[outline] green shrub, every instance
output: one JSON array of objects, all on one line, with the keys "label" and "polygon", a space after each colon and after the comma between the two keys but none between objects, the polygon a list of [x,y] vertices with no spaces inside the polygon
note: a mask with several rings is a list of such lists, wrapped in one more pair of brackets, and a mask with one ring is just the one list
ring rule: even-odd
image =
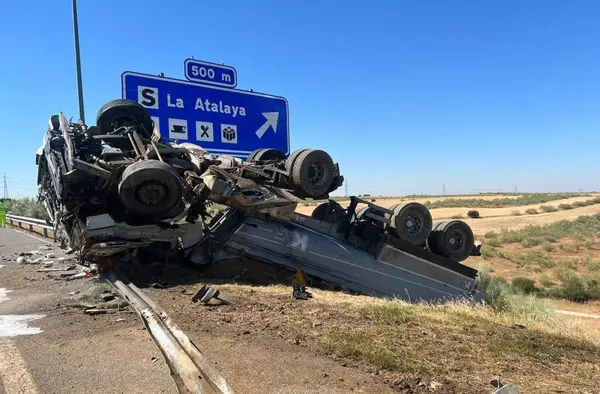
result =
[{"label": "green shrub", "polygon": [[505,243],[516,243],[520,242],[525,238],[525,234],[521,232],[513,230],[508,230],[510,231],[503,231],[502,238],[502,242]]},{"label": "green shrub", "polygon": [[594,249],[597,243],[595,240],[587,240],[584,242],[584,246],[588,249]]},{"label": "green shrub", "polygon": [[542,274],[540,277],[540,283],[545,287],[549,287],[554,286],[554,282],[551,279],[547,274]]},{"label": "green shrub", "polygon": [[511,288],[506,279],[502,277],[497,277],[489,275],[489,271],[480,269],[477,279],[477,285],[485,291],[485,303],[489,305],[495,312],[505,312],[509,310],[510,304],[510,298]]},{"label": "green shrub", "polygon": [[558,241],[558,240],[555,236],[549,235],[545,235],[542,237],[544,241],[550,242],[553,243],[557,243]]},{"label": "green shrub", "polygon": [[554,251],[555,248],[554,247],[551,243],[544,241],[542,245],[542,249],[547,252],[551,252]]},{"label": "green shrub", "polygon": [[547,205],[543,205],[539,207],[540,210],[544,212],[556,212],[559,210],[556,207]]},{"label": "green shrub", "polygon": [[499,247],[501,246],[501,242],[497,238],[493,238],[486,241],[486,244],[493,247]]},{"label": "green shrub", "polygon": [[432,202],[427,200],[424,204],[428,209],[443,208],[461,207],[472,208],[496,208],[512,206],[523,206],[537,204],[542,204],[550,201],[554,201],[580,196],[580,194],[570,193],[562,193],[558,194],[546,193],[531,193],[533,194],[522,195],[514,198],[506,197],[489,200],[479,198],[463,199],[449,198]]},{"label": "green shrub", "polygon": [[573,209],[573,206],[570,204],[565,204],[563,203],[558,205],[558,209],[563,210],[569,210]]},{"label": "green shrub", "polygon": [[498,250],[494,247],[486,243],[487,244],[482,244],[480,251],[481,255],[485,258],[490,258],[498,256]]},{"label": "green shrub", "polygon": [[456,214],[458,215],[454,215],[450,218],[455,219],[462,219],[465,217],[461,214]]},{"label": "green shrub", "polygon": [[530,294],[534,293],[537,289],[535,285],[535,281],[531,279],[523,277],[517,277],[512,280],[511,286],[514,292],[526,294]]},{"label": "green shrub", "polygon": [[525,211],[526,214],[533,215],[538,214],[538,211],[537,210],[533,208],[530,208]]},{"label": "green shrub", "polygon": [[595,260],[590,260],[587,264],[588,270],[592,271],[596,271],[600,270],[600,262],[599,262]]},{"label": "green shrub", "polygon": [[533,263],[535,263],[542,268],[550,268],[554,267],[555,263],[550,255],[544,252],[538,251],[531,251],[529,252],[519,253],[516,257],[516,263],[523,265],[527,265]]},{"label": "green shrub", "polygon": [[525,247],[530,247],[539,245],[543,242],[541,238],[537,237],[526,237],[521,240],[521,244]]},{"label": "green shrub", "polygon": [[592,201],[590,200],[586,201],[577,201],[572,203],[571,205],[574,207],[583,207],[591,204],[588,204],[588,201]]},{"label": "green shrub", "polygon": [[498,235],[499,234],[494,232],[494,231],[490,231],[486,233],[485,233],[484,237],[489,239],[490,238],[496,238]]}]

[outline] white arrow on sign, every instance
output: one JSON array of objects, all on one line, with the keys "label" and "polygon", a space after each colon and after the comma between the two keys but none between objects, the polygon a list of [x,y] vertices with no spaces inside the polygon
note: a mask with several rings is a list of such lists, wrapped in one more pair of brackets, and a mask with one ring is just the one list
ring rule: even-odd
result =
[{"label": "white arrow on sign", "polygon": [[269,112],[261,114],[267,119],[263,125],[256,131],[256,135],[257,135],[259,139],[261,139],[268,129],[270,127],[272,127],[274,132],[276,133],[277,126],[279,114],[279,112]]}]

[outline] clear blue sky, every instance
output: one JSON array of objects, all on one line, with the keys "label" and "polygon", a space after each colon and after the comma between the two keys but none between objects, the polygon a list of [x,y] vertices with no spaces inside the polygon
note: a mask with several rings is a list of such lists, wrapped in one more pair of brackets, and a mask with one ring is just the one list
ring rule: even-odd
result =
[{"label": "clear blue sky", "polygon": [[[349,182],[349,193],[440,193],[445,180],[448,194],[505,190],[552,191],[600,190],[600,1],[476,1],[316,1],[203,1],[79,0],[79,16],[86,117],[89,124],[102,104],[121,95],[120,74],[128,70],[183,79],[183,61],[188,57],[232,65],[238,70],[238,87],[284,96],[290,102],[291,148],[321,148],[331,153]],[[0,170],[8,175],[10,197],[36,194],[35,152],[42,140],[49,116],[60,111],[77,119],[77,102],[71,7],[70,0],[1,2],[0,129],[2,134]]]}]

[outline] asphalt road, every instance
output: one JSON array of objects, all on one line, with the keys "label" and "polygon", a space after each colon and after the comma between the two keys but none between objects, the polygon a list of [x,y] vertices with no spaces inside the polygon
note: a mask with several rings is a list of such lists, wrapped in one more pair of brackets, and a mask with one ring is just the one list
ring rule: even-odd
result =
[{"label": "asphalt road", "polygon": [[[18,264],[14,261],[19,253],[37,249],[45,243],[40,239],[9,229],[0,229],[0,394],[69,393],[178,393],[162,355],[148,335],[136,315],[126,311],[115,314],[92,316],[86,315],[79,309],[66,307],[59,302],[74,291],[84,291],[95,283],[93,279],[82,279],[71,281],[56,280],[45,273],[37,272],[39,266]],[[62,255],[60,249],[54,248],[51,252]],[[33,317],[29,322],[25,317]]]}]

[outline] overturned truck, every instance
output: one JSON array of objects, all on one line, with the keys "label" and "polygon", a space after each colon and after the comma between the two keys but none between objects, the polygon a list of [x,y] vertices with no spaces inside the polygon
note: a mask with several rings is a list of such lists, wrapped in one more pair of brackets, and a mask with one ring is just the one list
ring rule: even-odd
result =
[{"label": "overturned truck", "polygon": [[[429,301],[463,298],[480,300],[483,296],[475,283],[477,271],[461,263],[470,256],[480,254],[469,225],[459,220],[445,221],[434,224],[428,208],[414,201],[386,208],[352,196],[346,208],[328,197],[344,183],[339,168],[326,151],[311,149],[299,149],[289,155],[275,149],[260,149],[251,153],[246,161],[227,155],[215,156],[196,144],[165,141],[159,135],[147,111],[138,103],[126,100],[114,100],[101,107],[94,126],[71,122],[61,113],[50,118],[49,125],[37,154],[39,200],[46,209],[60,241],[86,261],[100,260],[109,256],[160,246],[201,267],[226,263],[233,258],[244,256],[294,271],[299,268],[312,277],[338,285],[348,290],[370,295]],[[310,216],[295,213],[298,203],[304,199],[328,201],[317,206]],[[215,215],[210,214],[215,203],[223,208]]]}]

